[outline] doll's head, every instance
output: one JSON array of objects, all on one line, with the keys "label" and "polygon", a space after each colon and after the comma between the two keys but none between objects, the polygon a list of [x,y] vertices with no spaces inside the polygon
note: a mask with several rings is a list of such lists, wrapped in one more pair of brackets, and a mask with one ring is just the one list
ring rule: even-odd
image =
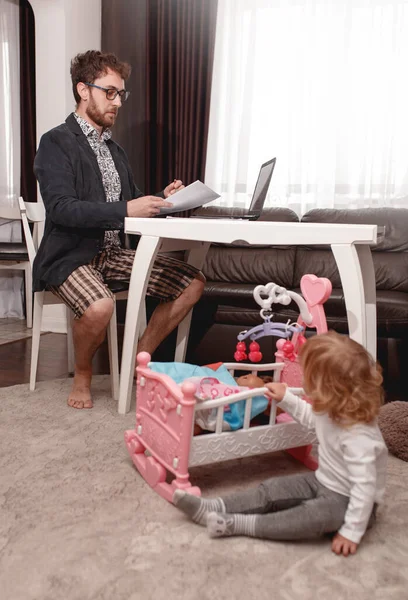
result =
[{"label": "doll's head", "polygon": [[265,383],[269,383],[273,381],[273,378],[270,376],[259,376],[252,374],[247,374],[236,378],[236,381],[239,386],[248,387],[252,389],[264,387]]},{"label": "doll's head", "polygon": [[382,379],[381,370],[364,347],[347,336],[332,331],[309,338],[300,351],[300,358],[303,371],[303,386],[307,395],[313,403],[314,412],[325,413],[336,422],[344,424],[363,423],[370,423],[377,417],[383,398]]}]

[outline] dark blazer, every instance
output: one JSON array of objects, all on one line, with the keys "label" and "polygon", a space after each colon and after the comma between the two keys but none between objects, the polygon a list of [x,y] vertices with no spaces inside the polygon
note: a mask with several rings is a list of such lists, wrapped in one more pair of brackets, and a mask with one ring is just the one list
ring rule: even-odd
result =
[{"label": "dark blazer", "polygon": [[107,142],[121,181],[122,193],[120,202],[107,202],[100,171],[95,154],[72,113],[64,123],[43,135],[34,162],[34,171],[38,180],[46,211],[45,231],[34,262],[33,275],[33,291],[43,290],[47,285],[61,285],[77,267],[90,262],[103,246],[105,230],[124,230],[124,219],[127,215],[127,201],[144,195],[136,186],[127,157],[123,149],[111,139]]}]

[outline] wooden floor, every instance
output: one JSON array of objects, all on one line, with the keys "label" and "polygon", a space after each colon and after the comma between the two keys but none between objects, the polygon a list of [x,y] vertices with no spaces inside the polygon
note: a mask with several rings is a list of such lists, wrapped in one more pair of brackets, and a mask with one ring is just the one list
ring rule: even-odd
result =
[{"label": "wooden floor", "polygon": [[[27,338],[0,344],[0,388],[29,382],[31,350],[31,338]],[[46,333],[41,335],[39,359],[37,377],[37,381],[49,380],[68,377],[67,360],[67,348],[66,335],[62,334]],[[93,373],[98,374],[109,374],[108,350],[106,340],[94,357],[94,366]]]}]

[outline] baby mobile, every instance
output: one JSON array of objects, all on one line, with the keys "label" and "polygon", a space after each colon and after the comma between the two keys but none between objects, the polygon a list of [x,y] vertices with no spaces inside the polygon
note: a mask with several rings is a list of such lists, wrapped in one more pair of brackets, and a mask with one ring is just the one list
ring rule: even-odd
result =
[{"label": "baby mobile", "polygon": [[[312,318],[305,300],[297,293],[271,282],[266,285],[258,285],[253,292],[254,299],[261,308],[260,313],[263,323],[248,330],[243,331],[237,336],[238,340],[234,357],[238,363],[248,359],[254,363],[260,362],[263,358],[259,344],[255,340],[265,336],[276,336],[282,338],[277,341],[277,349],[283,352],[284,356],[290,361],[295,361],[300,346],[305,343],[306,339],[302,334],[305,328],[299,322],[307,324],[311,322]],[[293,323],[289,320],[285,323],[273,322],[272,305],[278,303],[288,306],[293,300],[300,310],[300,318],[297,323]],[[251,340],[248,353],[245,341],[248,337]]]}]

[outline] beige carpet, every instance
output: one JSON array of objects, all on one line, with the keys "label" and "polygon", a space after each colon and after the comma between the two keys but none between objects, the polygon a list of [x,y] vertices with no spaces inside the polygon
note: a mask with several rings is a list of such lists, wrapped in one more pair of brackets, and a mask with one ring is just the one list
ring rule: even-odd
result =
[{"label": "beige carpet", "polygon": [[[26,385],[0,389],[0,596],[2,600],[91,600],[192,599],[197,600],[248,599],[267,600],[402,600],[408,598],[408,464],[391,457],[389,463],[388,494],[376,527],[368,533],[357,555],[346,559],[332,555],[328,539],[310,543],[274,543],[245,538],[210,540],[204,529],[187,521],[182,514],[151,491],[131,465],[123,440],[123,431],[133,425],[133,411],[125,417],[117,415],[115,403],[109,399],[109,381],[107,377],[98,377],[95,386],[95,408],[90,411],[74,411],[64,405],[70,381],[60,380],[38,384],[36,392],[30,393]],[[249,459],[214,467],[198,468],[193,471],[193,479],[207,495],[254,483],[265,477],[300,470],[300,466],[284,454],[277,454],[259,459]]]}]

